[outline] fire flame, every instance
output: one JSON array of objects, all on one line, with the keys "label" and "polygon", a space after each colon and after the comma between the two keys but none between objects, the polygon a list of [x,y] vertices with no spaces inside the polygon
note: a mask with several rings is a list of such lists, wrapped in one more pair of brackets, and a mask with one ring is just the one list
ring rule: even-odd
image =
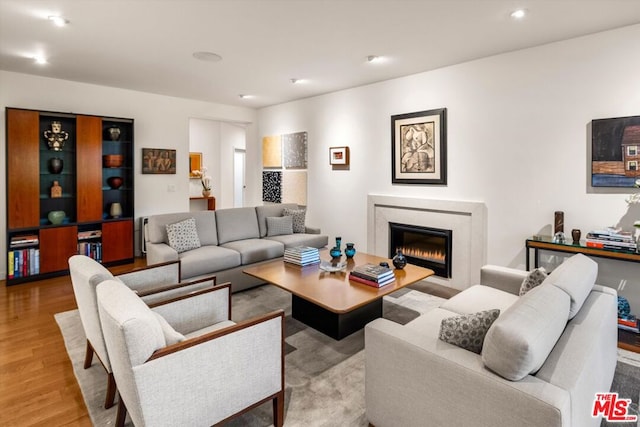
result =
[{"label": "fire flame", "polygon": [[432,262],[444,264],[446,261],[446,255],[444,251],[438,250],[426,250],[414,247],[400,247],[403,253],[407,256],[424,259]]}]

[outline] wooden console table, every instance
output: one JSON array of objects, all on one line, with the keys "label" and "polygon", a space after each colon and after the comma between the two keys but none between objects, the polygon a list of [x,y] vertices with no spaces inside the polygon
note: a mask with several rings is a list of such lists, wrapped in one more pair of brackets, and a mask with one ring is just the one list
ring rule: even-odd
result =
[{"label": "wooden console table", "polygon": [[640,253],[633,253],[626,251],[620,251],[609,249],[602,249],[589,247],[585,246],[584,241],[581,241],[580,244],[573,244],[570,240],[565,243],[558,243],[553,241],[551,236],[536,236],[526,239],[526,270],[530,271],[530,250],[533,249],[534,253],[534,261],[533,268],[539,267],[539,250],[547,250],[568,253],[581,253],[590,256],[633,262],[640,262]]},{"label": "wooden console table", "polygon": [[201,196],[193,196],[195,197],[190,197],[190,200],[207,200],[207,209],[210,210],[215,210],[216,206],[215,205],[215,201],[216,203],[215,197],[211,196],[207,197]]}]

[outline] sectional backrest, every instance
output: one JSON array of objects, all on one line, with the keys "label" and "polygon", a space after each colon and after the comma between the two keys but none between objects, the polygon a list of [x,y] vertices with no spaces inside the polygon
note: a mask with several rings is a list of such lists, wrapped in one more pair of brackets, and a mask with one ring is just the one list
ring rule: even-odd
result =
[{"label": "sectional backrest", "polygon": [[253,207],[245,207],[241,208],[235,208],[223,209],[215,211],[216,217],[216,222],[218,234],[218,243],[222,244],[233,241],[255,238],[260,238],[256,209]]},{"label": "sectional backrest", "polygon": [[260,237],[265,237],[267,234],[267,217],[281,217],[285,208],[291,209],[295,210],[299,208],[297,204],[291,203],[287,203],[283,204],[274,204],[259,206],[255,207],[258,222]]},{"label": "sectional backrest", "polygon": [[197,232],[201,245],[218,245],[218,236],[217,232],[215,211],[208,211],[203,211],[185,212],[155,215],[149,217],[147,228],[146,240],[152,243],[164,243],[168,244],[166,225],[182,221],[191,218],[195,218]]}]

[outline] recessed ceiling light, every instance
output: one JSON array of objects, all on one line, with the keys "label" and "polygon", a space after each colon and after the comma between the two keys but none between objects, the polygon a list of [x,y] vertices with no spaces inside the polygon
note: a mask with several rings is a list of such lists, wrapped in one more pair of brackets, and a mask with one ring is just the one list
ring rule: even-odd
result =
[{"label": "recessed ceiling light", "polygon": [[34,62],[39,65],[42,65],[47,64],[47,61],[45,57],[40,55],[37,55],[33,57]]},{"label": "recessed ceiling light", "polygon": [[520,9],[513,11],[510,15],[512,18],[517,20],[522,19],[526,16],[527,12],[527,10],[525,9]]},{"label": "recessed ceiling light", "polygon": [[290,82],[293,84],[300,84],[305,83],[305,81],[304,79],[292,78],[291,77]]},{"label": "recessed ceiling light", "polygon": [[248,99],[253,98],[253,95],[243,94],[239,94],[239,97],[242,99]]},{"label": "recessed ceiling light", "polygon": [[216,53],[203,51],[198,51],[200,52],[195,52],[193,53],[193,57],[199,60],[211,62],[218,62],[222,60],[222,57]]},{"label": "recessed ceiling light", "polygon": [[375,55],[370,55],[366,58],[369,63],[373,63],[380,62],[382,61],[382,57]]},{"label": "recessed ceiling light", "polygon": [[61,16],[51,15],[47,17],[53,24],[57,26],[62,27],[68,24],[70,22],[63,17]]}]

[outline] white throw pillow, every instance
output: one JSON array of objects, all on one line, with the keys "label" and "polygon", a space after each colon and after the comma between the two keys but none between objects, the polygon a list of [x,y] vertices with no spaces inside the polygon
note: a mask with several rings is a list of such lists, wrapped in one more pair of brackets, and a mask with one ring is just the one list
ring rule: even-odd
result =
[{"label": "white throw pillow", "polygon": [[293,234],[293,220],[291,216],[285,216],[281,217],[266,217],[267,227],[267,236],[273,236]]},{"label": "white throw pillow", "polygon": [[195,220],[194,218],[190,218],[176,223],[166,225],[167,235],[170,246],[179,253],[194,249],[201,247],[201,244],[197,232]]}]

